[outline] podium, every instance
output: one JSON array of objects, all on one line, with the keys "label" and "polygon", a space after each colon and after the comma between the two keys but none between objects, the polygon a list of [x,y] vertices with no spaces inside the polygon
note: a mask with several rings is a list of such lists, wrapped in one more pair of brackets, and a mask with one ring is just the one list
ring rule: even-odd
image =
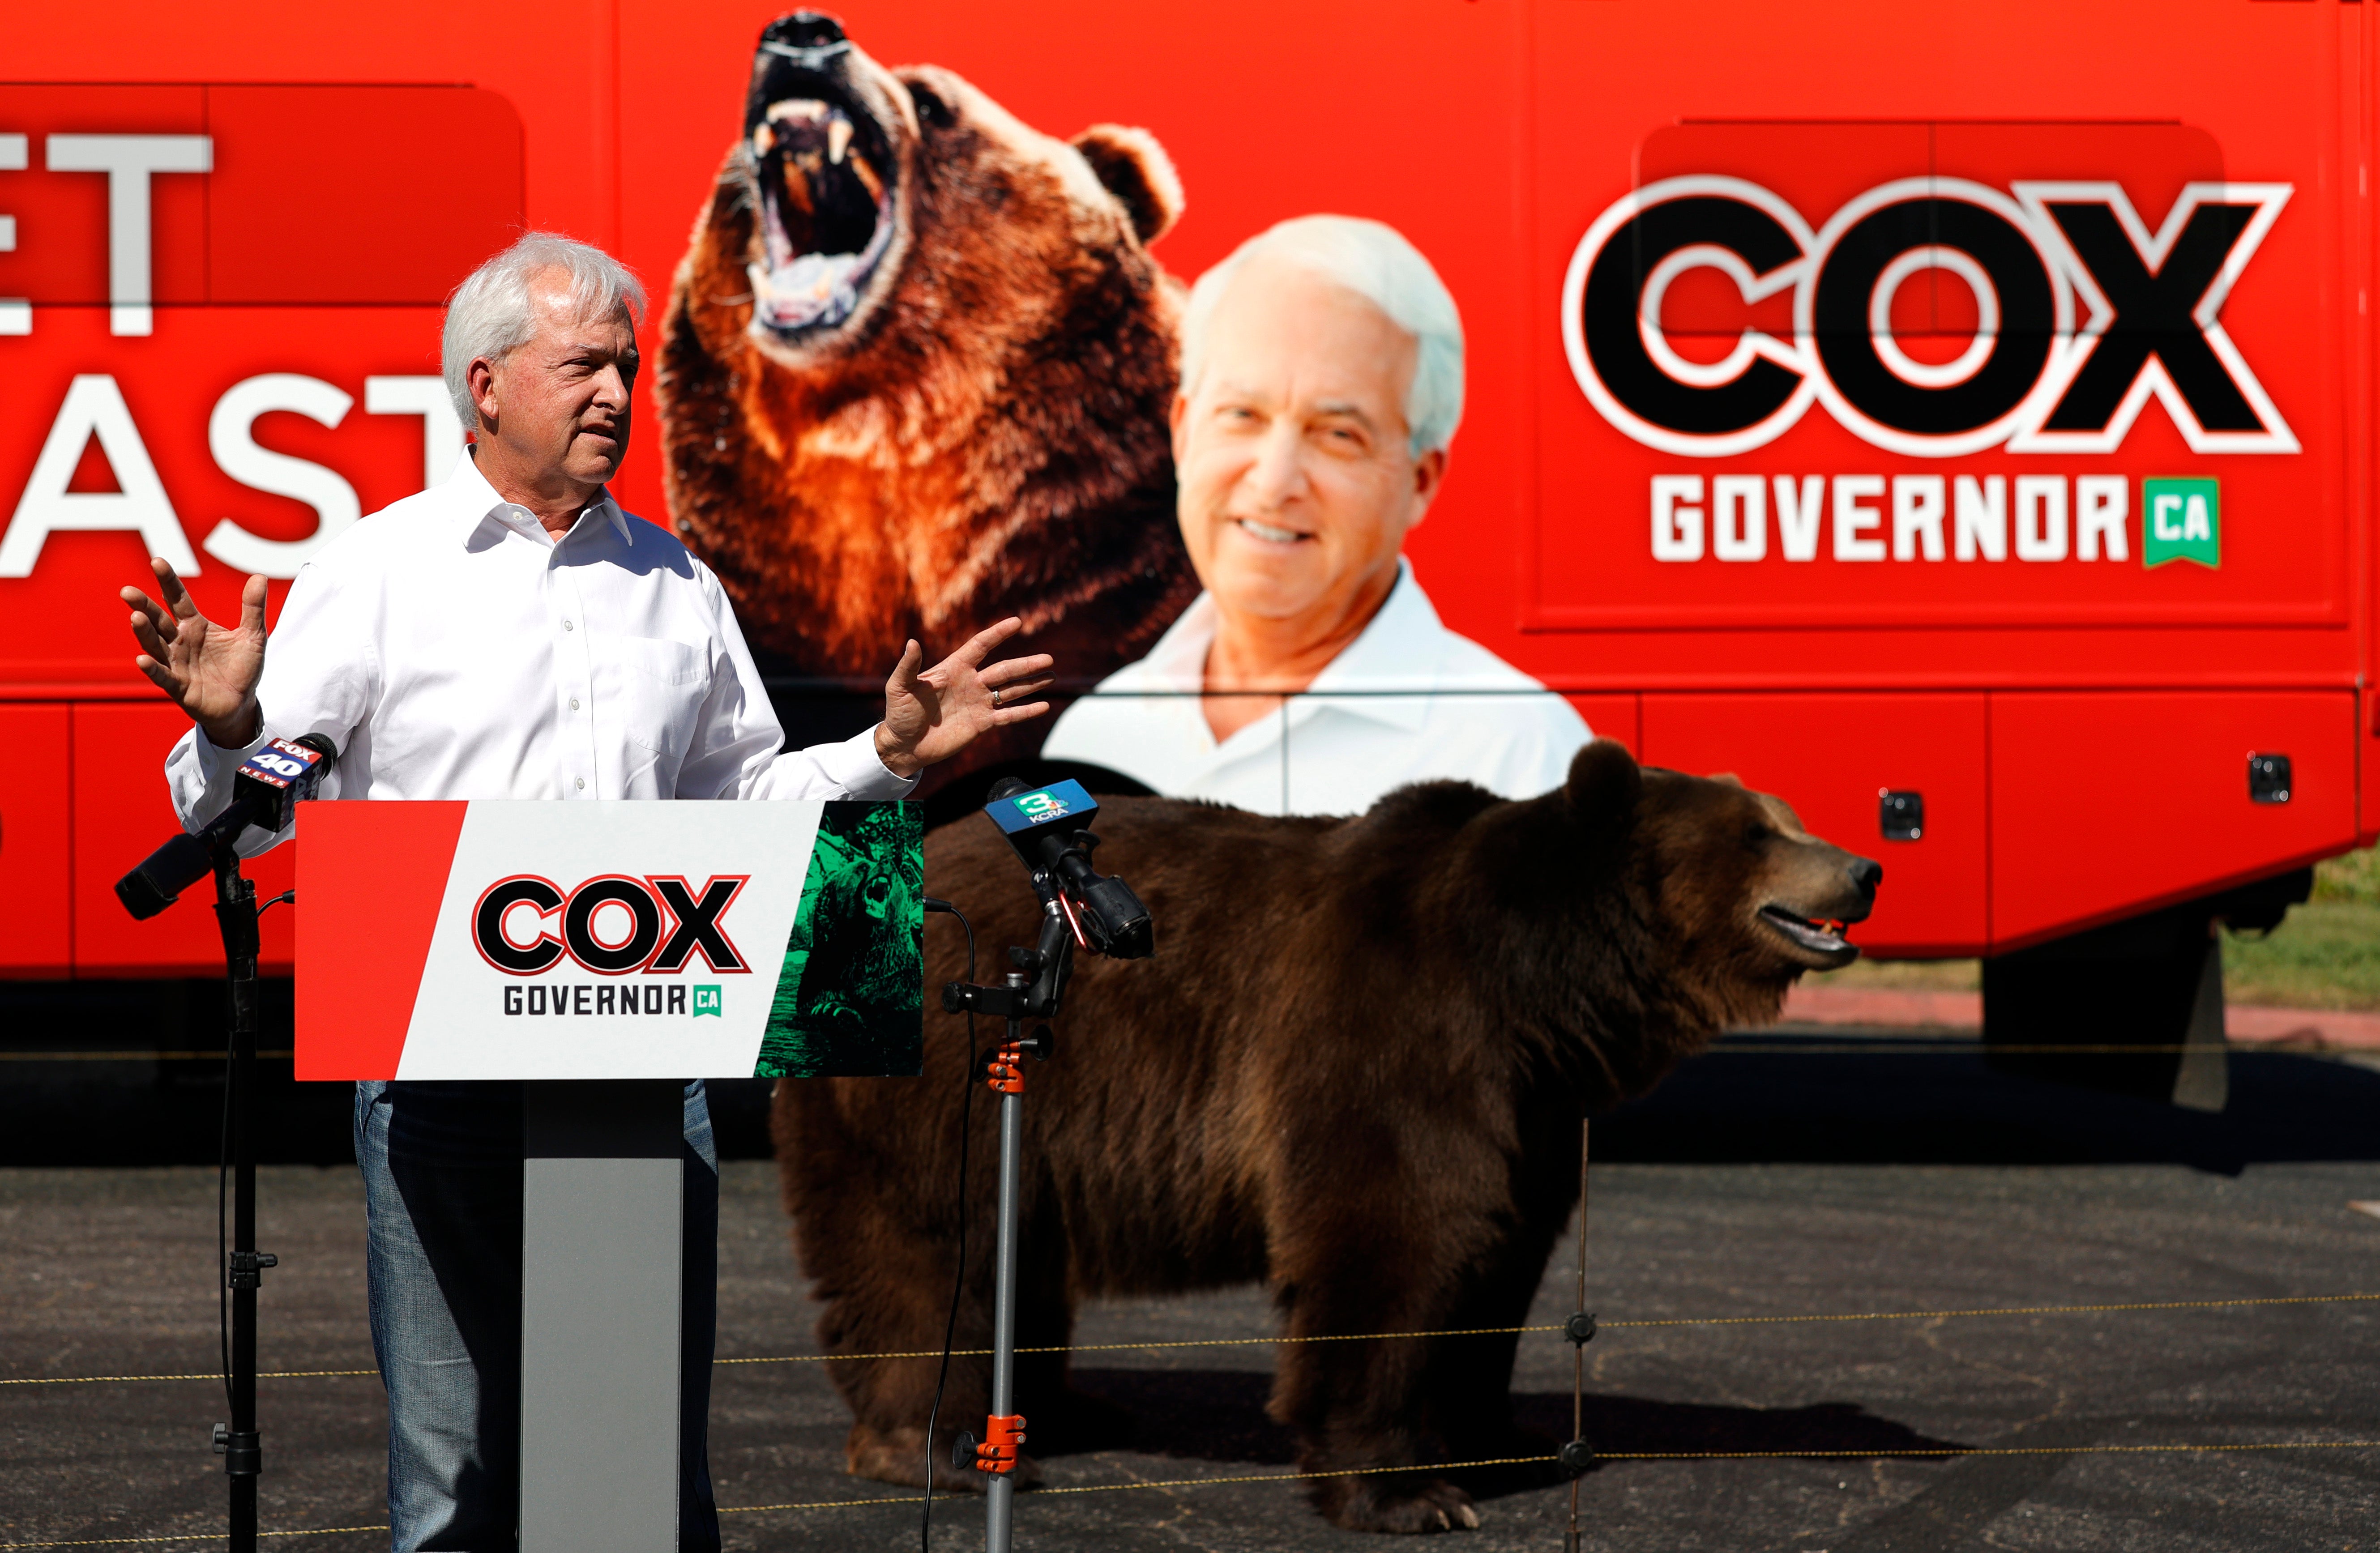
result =
[{"label": "podium", "polygon": [[524,1080],[520,1553],[648,1553],[678,1546],[683,1084],[694,1078],[917,1074],[922,1059],[922,810],[902,802],[369,802],[300,805],[296,1074],[299,1079]]}]

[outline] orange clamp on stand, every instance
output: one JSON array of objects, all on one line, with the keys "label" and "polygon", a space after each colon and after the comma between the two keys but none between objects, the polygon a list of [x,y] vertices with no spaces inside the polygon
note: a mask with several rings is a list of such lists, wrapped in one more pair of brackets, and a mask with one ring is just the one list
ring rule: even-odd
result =
[{"label": "orange clamp on stand", "polygon": [[1024,1415],[1020,1414],[994,1415],[987,1418],[987,1438],[976,1447],[976,1466],[978,1471],[1003,1474],[1014,1471],[1021,1446],[1026,1438]]},{"label": "orange clamp on stand", "polygon": [[1005,1095],[1022,1095],[1025,1086],[1022,1066],[1026,1049],[1022,1042],[1012,1040],[1002,1044],[986,1065],[986,1083],[993,1091]]}]

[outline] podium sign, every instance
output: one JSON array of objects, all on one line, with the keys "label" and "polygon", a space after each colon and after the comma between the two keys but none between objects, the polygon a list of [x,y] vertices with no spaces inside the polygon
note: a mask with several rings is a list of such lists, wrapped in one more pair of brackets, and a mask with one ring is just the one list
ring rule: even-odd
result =
[{"label": "podium sign", "polygon": [[310,802],[299,807],[296,1077],[302,1079],[601,1079],[917,1074],[922,1055],[922,810],[913,804],[846,802],[488,801],[442,802]]},{"label": "podium sign", "polygon": [[524,1086],[519,1547],[522,1553],[657,1553],[679,1545],[684,1079],[733,1076],[916,1075],[922,1057],[922,809],[911,804],[844,802],[342,802],[299,805],[296,1075],[301,1079],[537,1080]]}]

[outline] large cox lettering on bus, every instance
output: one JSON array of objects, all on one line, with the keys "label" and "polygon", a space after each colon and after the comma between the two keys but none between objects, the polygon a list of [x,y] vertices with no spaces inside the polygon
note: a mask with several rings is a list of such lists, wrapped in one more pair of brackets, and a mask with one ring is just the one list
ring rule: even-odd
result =
[{"label": "large cox lettering on bus", "polygon": [[[1761,185],[1737,176],[1687,176],[1662,179],[1624,196],[1596,218],[1572,256],[1561,300],[1561,335],[1577,384],[1608,421],[1636,442],[1676,455],[1719,458],[1764,446],[1787,431],[1815,404],[1866,443],[1904,456],[1955,457],[2001,446],[2014,454],[2107,454],[2119,449],[2150,396],[2158,399],[2194,454],[2297,454],[2298,439],[2219,321],[2224,303],[2290,198],[2288,183],[2190,182],[2152,232],[2119,182],[2013,180],[2005,190],[1951,176],[1898,178],[1864,190],[1813,229],[1803,213]],[[1682,274],[1704,267],[1726,276],[1748,306],[1791,292],[1790,337],[1747,326],[1719,360],[1694,361],[1672,347],[1661,326],[1663,298]],[[1914,359],[1896,337],[1889,314],[1898,289],[1929,271],[1948,272],[1973,296],[1975,328],[1964,350],[1949,361]]]}]

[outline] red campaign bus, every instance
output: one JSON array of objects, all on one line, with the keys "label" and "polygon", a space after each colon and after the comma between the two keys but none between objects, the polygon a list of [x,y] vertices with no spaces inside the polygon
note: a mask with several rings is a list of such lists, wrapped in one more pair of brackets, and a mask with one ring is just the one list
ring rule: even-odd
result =
[{"label": "red campaign bus", "polygon": [[[1275,220],[1320,210],[1384,219],[1434,260],[1465,317],[1470,395],[1445,494],[1407,550],[1447,624],[1559,690],[1648,763],[1738,774],[1792,801],[1814,831],[1884,860],[1888,885],[1860,941],[1882,957],[1986,956],[2018,968],[2117,924],[2270,915],[2293,872],[2380,831],[2373,656],[2374,7],[2346,0],[2124,0],[1920,10],[1867,0],[1677,7],[1636,0],[1377,0],[1362,5],[1003,7],[849,0],[837,32],[887,66],[938,65],[1048,136],[1106,122],[1147,128],[1177,169],[1187,204],[1150,253],[1184,282]],[[15,18],[0,107],[0,726],[21,756],[0,770],[0,972],[78,981],[210,974],[220,959],[207,912],[131,922],[110,886],[174,825],[158,768],[183,722],[137,674],[115,589],[154,552],[183,563],[203,608],[227,617],[249,569],[286,581],[314,543],[443,472],[460,437],[436,379],[441,298],[523,225],[568,232],[619,252],[655,289],[645,358],[662,360],[669,283],[745,120],[768,5],[722,0],[363,8],[99,0]],[[641,432],[616,490],[630,509],[668,522],[662,442],[640,383]],[[267,969],[289,969],[290,914],[265,917]],[[254,865],[262,894],[290,884],[287,847]],[[2010,973],[1986,989],[2010,1008],[2044,984]]]}]

